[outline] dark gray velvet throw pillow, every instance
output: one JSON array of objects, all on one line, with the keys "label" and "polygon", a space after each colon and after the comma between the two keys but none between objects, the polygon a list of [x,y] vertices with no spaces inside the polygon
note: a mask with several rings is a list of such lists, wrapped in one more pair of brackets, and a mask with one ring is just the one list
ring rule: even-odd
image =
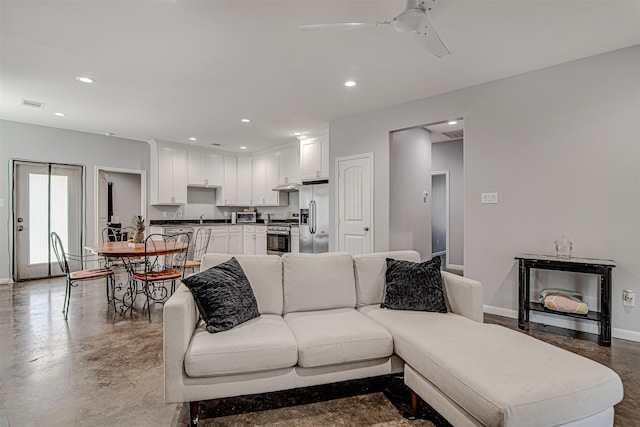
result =
[{"label": "dark gray velvet throw pillow", "polygon": [[254,293],[244,271],[234,256],[228,261],[188,277],[182,281],[189,288],[193,295],[201,316],[206,324],[206,328],[211,334],[231,329],[236,326],[260,315]]},{"label": "dark gray velvet throw pillow", "polygon": [[442,288],[442,282],[440,268],[441,262],[439,257],[435,257],[428,261],[418,263],[387,258],[385,299],[381,306],[383,308],[402,310],[424,311],[446,313],[447,309]]}]

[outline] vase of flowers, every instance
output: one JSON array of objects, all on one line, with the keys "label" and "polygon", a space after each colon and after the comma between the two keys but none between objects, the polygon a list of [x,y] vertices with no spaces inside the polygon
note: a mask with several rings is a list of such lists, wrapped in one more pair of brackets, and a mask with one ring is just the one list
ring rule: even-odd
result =
[{"label": "vase of flowers", "polygon": [[142,243],[144,239],[145,222],[143,218],[139,215],[138,214],[135,218],[137,232],[134,236],[133,241],[135,243]]}]

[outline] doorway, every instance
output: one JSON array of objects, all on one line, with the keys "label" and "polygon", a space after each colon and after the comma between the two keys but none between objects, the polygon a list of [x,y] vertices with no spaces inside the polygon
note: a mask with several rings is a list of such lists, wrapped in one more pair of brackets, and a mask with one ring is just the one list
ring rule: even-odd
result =
[{"label": "doorway", "polygon": [[[420,253],[422,260],[429,259],[433,256],[446,255],[442,264],[447,270],[462,273],[464,269],[464,205],[463,118],[458,118],[426,125],[422,125],[390,132],[389,159],[390,198],[389,203],[389,250],[413,249]],[[440,234],[434,236],[436,227]],[[434,185],[441,186],[434,189]]]},{"label": "doorway", "polygon": [[95,173],[95,219],[94,242],[100,242],[102,238],[101,231],[110,223],[120,223],[122,227],[133,226],[133,216],[138,215],[142,216],[147,224],[146,201],[146,171],[142,170],[99,166],[95,166]]},{"label": "doorway", "polygon": [[12,164],[13,192],[13,248],[12,255],[16,281],[20,281],[61,275],[62,273],[51,247],[50,235],[53,230],[59,235],[67,252],[80,254],[82,248],[84,216],[84,166],[22,161],[13,160]]}]

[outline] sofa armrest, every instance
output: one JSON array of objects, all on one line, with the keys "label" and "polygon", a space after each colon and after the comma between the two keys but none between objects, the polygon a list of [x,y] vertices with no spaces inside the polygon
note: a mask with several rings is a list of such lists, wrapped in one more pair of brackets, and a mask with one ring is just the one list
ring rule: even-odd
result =
[{"label": "sofa armrest", "polygon": [[472,320],[483,323],[483,292],[481,283],[477,281],[447,272],[443,271],[442,274],[446,302],[453,313],[459,314]]},{"label": "sofa armrest", "polygon": [[163,316],[163,342],[165,385],[165,403],[172,403],[183,402],[184,388],[183,377],[185,356],[192,336],[199,320],[199,314],[195,302],[191,293],[185,285],[181,284],[171,297],[165,302]]}]

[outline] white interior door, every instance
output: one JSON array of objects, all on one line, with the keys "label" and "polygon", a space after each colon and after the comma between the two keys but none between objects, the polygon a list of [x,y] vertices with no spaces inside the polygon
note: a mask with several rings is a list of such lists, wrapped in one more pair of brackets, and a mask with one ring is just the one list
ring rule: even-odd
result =
[{"label": "white interior door", "polygon": [[53,230],[60,236],[66,252],[80,254],[81,250],[83,208],[82,167],[41,163],[14,162],[14,182],[15,196],[13,228],[15,245],[14,256],[17,281],[51,276],[61,274],[55,255],[51,252],[50,234]]},{"label": "white interior door", "polygon": [[338,250],[354,254],[373,253],[373,153],[368,153],[361,155],[345,157],[336,160],[337,164],[336,170],[338,174],[337,209]]}]

